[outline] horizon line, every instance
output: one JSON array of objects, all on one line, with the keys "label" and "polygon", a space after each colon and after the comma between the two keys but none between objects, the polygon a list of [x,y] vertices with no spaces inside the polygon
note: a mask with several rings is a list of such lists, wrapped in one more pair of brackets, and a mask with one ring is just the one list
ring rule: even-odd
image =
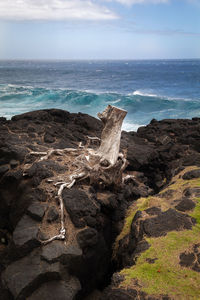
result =
[{"label": "horizon line", "polygon": [[118,58],[90,58],[92,59],[88,58],[0,58],[1,63],[3,61],[137,61],[158,60],[156,61],[161,60],[200,60],[200,56],[199,58]]}]

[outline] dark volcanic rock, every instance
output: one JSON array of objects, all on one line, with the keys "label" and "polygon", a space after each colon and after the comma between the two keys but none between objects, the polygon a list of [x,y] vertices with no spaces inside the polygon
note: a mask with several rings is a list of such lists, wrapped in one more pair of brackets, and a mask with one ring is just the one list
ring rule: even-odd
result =
[{"label": "dark volcanic rock", "polygon": [[159,215],[161,213],[161,209],[157,207],[152,207],[145,210],[149,215]]},{"label": "dark volcanic rock", "polygon": [[26,299],[29,300],[73,300],[78,292],[81,288],[81,286],[78,280],[77,279],[72,277],[68,282],[60,281],[52,281],[45,283],[36,291],[29,297]]},{"label": "dark volcanic rock", "polygon": [[50,244],[47,244],[47,245],[43,247],[41,255],[42,258],[50,263],[55,262],[61,260],[66,262],[67,260],[70,261],[70,259],[75,258],[77,258],[76,259],[82,255],[82,253],[81,249],[76,246],[72,245],[70,245],[66,246],[63,242],[64,241],[54,241]]},{"label": "dark volcanic rock", "polygon": [[98,233],[95,229],[91,228],[88,228],[81,231],[77,234],[77,240],[81,248],[84,248],[93,246],[97,244],[98,242]]},{"label": "dark volcanic rock", "polygon": [[200,188],[186,188],[184,191],[184,195],[187,197],[195,196],[196,197],[200,197]]},{"label": "dark volcanic rock", "polygon": [[[124,142],[122,139],[122,144],[124,143],[128,149],[128,158],[129,164],[128,168],[131,170],[137,170],[143,172],[149,181],[149,186],[152,187],[158,191],[163,185],[163,181],[167,179],[167,181],[178,172],[183,165],[200,165],[200,156],[198,152],[199,142],[199,129],[200,125],[199,121],[185,120],[164,120],[160,121],[155,121],[144,127],[140,127],[136,133],[129,133],[124,134]],[[148,153],[145,153],[146,149]],[[190,138],[195,137],[197,138]]]},{"label": "dark volcanic rock", "polygon": [[197,260],[200,265],[200,252],[197,256]]},{"label": "dark volcanic rock", "polygon": [[36,186],[40,184],[42,180],[46,178],[53,177],[53,172],[47,168],[46,168],[42,162],[37,162],[39,163],[34,163],[25,173],[27,177],[33,178],[33,185]]},{"label": "dark volcanic rock", "polygon": [[83,227],[87,224],[86,219],[89,216],[95,217],[97,213],[99,210],[99,205],[90,199],[86,193],[79,189],[73,188],[69,190],[65,189],[63,192],[63,198],[65,207],[70,216],[71,219],[75,226],[79,227]]},{"label": "dark volcanic rock", "polygon": [[169,199],[172,198],[175,191],[171,189],[168,190],[164,192],[160,193],[159,194],[160,199],[161,198],[165,198]]},{"label": "dark volcanic rock", "polygon": [[197,170],[194,170],[187,172],[183,175],[183,179],[188,180],[196,178],[199,178],[200,176],[200,169],[195,169]]},{"label": "dark volcanic rock", "polygon": [[144,145],[140,145],[134,144],[131,143],[128,148],[127,157],[129,164],[128,169],[131,170],[139,170],[145,165],[147,165],[149,160],[151,160],[152,155],[156,155],[155,151],[154,146],[146,145],[144,148]]},{"label": "dark volcanic rock", "polygon": [[194,271],[199,272],[200,272],[200,264],[199,263],[195,263],[193,267],[192,268]]},{"label": "dark volcanic rock", "polygon": [[195,203],[191,200],[187,198],[183,198],[179,203],[179,204],[174,207],[177,209],[177,210],[185,212],[186,211],[191,210],[195,208]]},{"label": "dark volcanic rock", "polygon": [[34,202],[36,203],[31,204],[27,210],[27,214],[30,216],[34,219],[38,221],[41,221],[43,219],[47,205],[45,204],[43,204],[39,202]]},{"label": "dark volcanic rock", "polygon": [[0,200],[1,198],[0,205],[0,226],[1,226],[10,230],[13,231],[16,225],[21,218],[25,212],[27,208],[31,203],[31,199],[29,198],[29,194],[30,190],[29,185],[23,181],[22,170],[18,170],[16,171],[10,171],[6,173],[0,181]]},{"label": "dark volcanic rock", "polygon": [[11,159],[19,160],[21,163],[23,162],[25,157],[28,154],[28,150],[23,147],[17,145],[19,142],[20,144],[19,137],[14,141],[9,137],[9,139],[6,138],[4,143],[1,147],[1,143],[0,146],[0,153],[1,163],[2,163],[6,164],[10,162]]},{"label": "dark volcanic rock", "polygon": [[133,265],[135,258],[142,252],[148,249],[150,246],[147,241],[143,239],[144,234],[143,223],[144,222],[142,212],[138,210],[135,215],[131,223],[130,233],[126,235],[123,239],[119,241],[118,258],[118,267],[121,268],[121,266],[128,266]]},{"label": "dark volcanic rock", "polygon": [[33,201],[38,201],[45,202],[47,197],[47,196],[43,190],[39,188],[34,188],[36,189],[32,190],[31,194],[29,196],[32,200]]},{"label": "dark volcanic rock", "polygon": [[38,239],[41,241],[45,241],[49,239],[51,237],[50,234],[46,233],[43,231],[39,229],[38,234]]},{"label": "dark volcanic rock", "polygon": [[3,273],[2,276],[4,282],[11,292],[15,299],[19,299],[21,300],[26,299],[26,297],[30,295],[37,287],[37,286],[46,281],[57,279],[60,279],[60,272],[59,263],[49,264],[44,261],[40,261],[40,257],[37,252],[33,251],[30,255],[9,265]]},{"label": "dark volcanic rock", "polygon": [[[128,290],[118,289],[116,290],[112,289],[114,290],[109,290],[105,292],[103,296],[100,300],[124,300],[137,299],[138,295],[137,290]],[[145,299],[143,298],[138,298],[141,299]]]},{"label": "dark volcanic rock", "polygon": [[157,259],[158,258],[152,258],[154,259],[148,258],[145,260],[150,264],[154,264]]},{"label": "dark volcanic rock", "polygon": [[0,176],[1,176],[9,170],[9,166],[7,165],[2,165],[4,166],[0,166]]},{"label": "dark volcanic rock", "polygon": [[[57,279],[56,289],[61,288],[61,295],[65,294],[73,299],[79,288],[70,293],[69,272],[80,278],[82,288],[81,295],[85,294],[93,288],[103,283],[110,267],[111,245],[115,235],[112,233],[111,208],[107,211],[101,212],[101,204],[96,201],[95,190],[87,193],[80,189],[72,189],[70,197],[65,202],[66,206],[71,218],[75,223],[94,227],[98,230],[93,237],[86,230],[86,234],[78,235],[84,249],[84,254],[76,241],[77,229],[73,227],[70,220],[66,217],[67,229],[66,246],[64,241],[56,241],[46,245],[39,242],[49,238],[59,227],[58,222],[53,223],[54,217],[44,216],[45,206],[43,202],[55,200],[56,191],[46,179],[55,176],[65,173],[68,166],[57,154],[47,161],[40,161],[38,156],[30,154],[31,151],[40,152],[46,152],[50,147],[59,148],[72,147],[77,148],[78,141],[86,142],[88,136],[100,137],[101,129],[101,122],[94,118],[83,114],[72,114],[59,110],[43,110],[29,113],[14,117],[9,121],[0,121],[0,166],[2,170],[0,178],[0,228],[4,228],[6,233],[6,244],[0,246],[0,273],[4,267],[4,283],[0,284],[0,297],[12,293],[14,298],[19,299],[46,297],[50,298],[48,291],[50,285],[40,285],[47,281]],[[41,252],[37,251],[32,255],[33,248],[41,245]],[[49,224],[47,219],[52,220]]]},{"label": "dark volcanic rock", "polygon": [[182,253],[180,256],[180,265],[182,266],[189,267],[187,266],[192,266],[193,262],[195,261],[195,257],[194,253]]},{"label": "dark volcanic rock", "polygon": [[[73,223],[66,217],[68,224],[66,241],[55,241],[46,245],[40,243],[37,239],[44,240],[51,237],[51,231],[44,226],[49,227],[53,232],[59,228],[58,222],[52,223],[58,216],[58,212],[54,213],[49,210],[47,218],[44,214],[46,204],[42,203],[48,200],[48,204],[52,205],[56,195],[46,179],[55,176],[62,177],[68,167],[67,162],[63,163],[61,157],[55,156],[46,161],[39,161],[38,156],[30,155],[30,151],[45,152],[51,148],[77,147],[79,142],[86,143],[86,136],[100,137],[102,125],[100,121],[84,114],[72,114],[62,110],[53,109],[32,112],[13,117],[9,122],[0,118],[0,226],[5,232],[5,244],[0,245],[0,273],[4,267],[3,281],[0,285],[0,297],[12,293],[14,299],[61,299],[82,299],[94,288],[102,288],[109,282],[111,267],[112,244],[122,228],[125,214],[129,205],[139,197],[146,197],[152,193],[156,193],[170,182],[171,178],[186,166],[196,165],[200,168],[200,119],[186,120],[168,120],[158,121],[154,120],[147,126],[141,128],[136,132],[122,132],[122,138],[121,149],[125,150],[129,164],[126,170],[127,174],[135,175],[134,180],[128,180],[124,186],[114,189],[110,187],[105,190],[97,188],[88,188],[89,183],[85,180],[83,187],[79,182],[70,190],[64,189],[63,194],[65,208]],[[194,223],[193,219],[187,215],[173,209],[163,212],[157,207],[153,207],[136,213],[129,233],[119,243],[119,249],[117,254],[119,258],[117,267],[126,266],[135,263],[140,253],[151,247],[144,239],[146,234],[150,236],[161,236],[172,230],[178,230],[191,229]],[[139,287],[135,289],[127,289],[107,290],[106,296],[101,299],[155,299],[142,293]],[[176,209],[183,212],[194,208],[194,203],[187,198],[200,197],[200,188],[187,188],[184,192],[183,198],[176,202]],[[191,253],[195,254],[195,259],[189,267],[199,273],[199,251],[197,246]],[[200,177],[200,170],[185,173],[183,178],[188,179]],[[169,199],[168,204],[174,196],[174,190],[157,196]],[[158,299],[169,299],[161,295]],[[77,277],[81,284],[81,291],[77,292],[80,288]],[[24,170],[24,164],[30,168]],[[70,278],[72,273],[77,278]],[[32,249],[40,245],[36,251]]]},{"label": "dark volcanic rock", "polygon": [[165,212],[162,212],[161,214],[156,217],[144,220],[144,230],[147,235],[148,236],[152,236],[156,237],[165,235],[168,233],[167,232],[175,230],[179,231],[185,229],[191,229],[195,222],[192,218],[184,214],[180,213],[173,209],[169,209]]},{"label": "dark volcanic rock", "polygon": [[11,168],[16,168],[19,164],[19,162],[15,160],[11,160],[10,163]]},{"label": "dark volcanic rock", "polygon": [[20,247],[26,245],[30,247],[30,249],[35,247],[39,245],[39,242],[37,238],[39,227],[38,228],[38,223],[28,216],[26,215],[24,215],[17,225],[14,232],[13,233],[13,240],[16,246]]},{"label": "dark volcanic rock", "polygon": [[7,122],[6,118],[4,117],[0,117],[0,123],[4,124],[5,123]]},{"label": "dark volcanic rock", "polygon": [[146,240],[142,240],[138,242],[135,249],[133,253],[134,254],[132,255],[137,257],[137,255],[147,250],[147,248],[148,250],[150,246]]},{"label": "dark volcanic rock", "polygon": [[55,141],[55,139],[51,134],[47,133],[44,135],[44,142],[49,143],[54,143]]},{"label": "dark volcanic rock", "polygon": [[57,220],[59,216],[59,214],[55,206],[53,206],[49,208],[47,215],[47,220],[48,222],[52,222]]},{"label": "dark volcanic rock", "polygon": [[149,296],[149,295],[139,290],[139,284],[137,289],[124,289],[120,288],[116,289],[110,289],[108,288],[104,293],[100,300],[128,300],[132,299],[149,300],[171,300],[171,298],[170,297],[161,295],[158,297]]},{"label": "dark volcanic rock", "polygon": [[184,252],[180,254],[179,259],[180,257],[180,262],[179,262],[181,266],[190,268],[191,269],[197,272],[200,272],[200,244],[196,244],[194,245],[193,246],[193,252]]}]

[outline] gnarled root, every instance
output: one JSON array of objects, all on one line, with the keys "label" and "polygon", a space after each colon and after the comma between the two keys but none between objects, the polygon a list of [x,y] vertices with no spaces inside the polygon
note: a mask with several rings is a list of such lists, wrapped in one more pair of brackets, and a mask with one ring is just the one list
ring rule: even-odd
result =
[{"label": "gnarled root", "polygon": [[42,157],[38,160],[41,161],[46,160],[50,158],[53,154],[59,155],[68,154],[72,154],[77,155],[80,151],[79,147],[78,149],[70,148],[65,148],[63,149],[50,149],[46,152],[30,152],[31,155],[35,155],[39,156],[42,155]]},{"label": "gnarled root", "polygon": [[[62,195],[64,188],[70,189],[75,183],[78,180],[82,180],[88,177],[90,178],[91,183],[103,184],[108,185],[114,184],[118,185],[122,183],[122,174],[127,165],[127,161],[123,153],[119,153],[121,133],[121,128],[123,120],[127,112],[116,107],[109,105],[103,113],[98,115],[103,123],[104,127],[102,132],[101,139],[94,137],[87,137],[88,141],[84,147],[80,142],[77,149],[72,148],[58,149],[50,149],[46,152],[32,152],[29,154],[33,155],[42,156],[38,161],[43,161],[48,159],[53,155],[71,155],[75,157],[72,163],[71,161],[71,166],[74,171],[68,175],[66,180],[57,182],[53,185],[59,186],[58,193],[57,193],[60,205],[60,210],[61,228],[59,234],[43,242],[46,244],[56,239],[64,240],[66,232],[64,225],[64,207]],[[96,150],[89,148],[90,144],[100,142],[100,147]]]}]

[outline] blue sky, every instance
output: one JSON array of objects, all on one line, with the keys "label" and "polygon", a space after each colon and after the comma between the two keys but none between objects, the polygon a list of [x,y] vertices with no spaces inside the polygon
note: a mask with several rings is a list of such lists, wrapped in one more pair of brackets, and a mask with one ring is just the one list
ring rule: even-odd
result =
[{"label": "blue sky", "polygon": [[0,0],[0,59],[160,59],[183,58],[200,58],[200,0],[79,0]]}]

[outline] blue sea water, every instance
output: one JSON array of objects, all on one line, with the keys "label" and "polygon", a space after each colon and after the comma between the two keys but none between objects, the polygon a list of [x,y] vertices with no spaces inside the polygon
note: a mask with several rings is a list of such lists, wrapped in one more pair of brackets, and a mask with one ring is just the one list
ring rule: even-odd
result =
[{"label": "blue sea water", "polygon": [[10,118],[14,115],[23,113],[29,111],[47,108],[58,108],[67,110],[71,112],[83,112],[91,115],[96,116],[97,112],[101,111],[109,104],[120,107],[128,111],[123,128],[126,130],[135,130],[142,125],[148,124],[152,118],[159,120],[166,118],[185,118],[200,117],[200,60],[155,60],[111,61],[13,61],[0,61],[0,116]]}]

